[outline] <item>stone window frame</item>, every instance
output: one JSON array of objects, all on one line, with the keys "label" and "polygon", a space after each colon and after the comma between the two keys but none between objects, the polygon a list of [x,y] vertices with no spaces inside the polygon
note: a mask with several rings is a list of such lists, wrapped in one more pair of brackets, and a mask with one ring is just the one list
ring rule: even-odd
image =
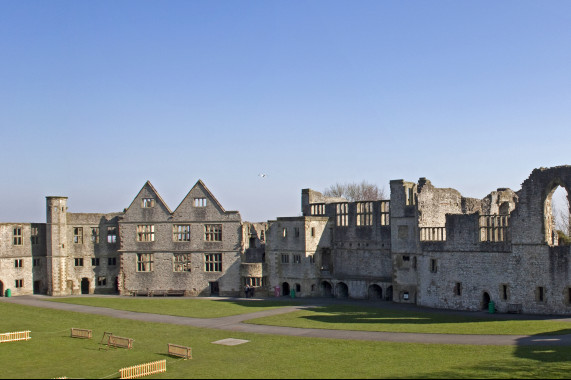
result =
[{"label": "stone window frame", "polygon": [[33,258],[33,267],[40,267],[41,265],[41,259],[39,258]]},{"label": "stone window frame", "polygon": [[222,254],[220,253],[205,253],[204,256],[204,266],[205,272],[222,272],[223,267],[222,266]]},{"label": "stone window frame", "polygon": [[293,263],[296,264],[301,264],[301,254],[293,254]]},{"label": "stone window frame", "polygon": [[19,269],[23,268],[23,259],[15,259],[14,262],[14,267]]},{"label": "stone window frame", "polygon": [[91,258],[91,263],[92,267],[95,267],[100,266],[100,258]]},{"label": "stone window frame", "polygon": [[73,243],[76,244],[83,244],[83,227],[73,227]]},{"label": "stone window frame", "polygon": [[265,286],[265,282],[264,277],[246,277],[245,280],[245,285],[256,288],[257,287],[261,287]]},{"label": "stone window frame", "polygon": [[390,201],[386,200],[388,201],[381,201],[380,204],[380,221],[382,226],[389,226],[390,224]]},{"label": "stone window frame", "polygon": [[204,227],[204,238],[206,242],[221,242],[222,240],[223,225],[221,224],[205,224]]},{"label": "stone window frame", "polygon": [[546,288],[543,286],[537,286],[536,289],[536,301],[541,303],[545,303],[546,301]]},{"label": "stone window frame", "polygon": [[144,208],[151,208],[155,207],[155,199],[153,198],[142,198],[141,203],[141,207]]},{"label": "stone window frame", "polygon": [[99,227],[91,227],[91,242],[94,244],[98,244],[99,242]]},{"label": "stone window frame", "polygon": [[191,241],[190,232],[190,224],[173,224],[173,241],[176,242],[189,242]]},{"label": "stone window frame", "polygon": [[320,203],[316,204],[311,204],[310,211],[310,212],[312,216],[321,215],[325,215],[325,203]]},{"label": "stone window frame", "polygon": [[115,257],[108,257],[108,266],[116,266],[117,264],[117,258]]},{"label": "stone window frame", "polygon": [[372,226],[374,221],[373,216],[373,202],[371,201],[356,202],[356,225],[360,227],[368,227]]},{"label": "stone window frame", "polygon": [[437,273],[438,270],[437,259],[430,259],[430,272],[433,273]]},{"label": "stone window frame", "polygon": [[193,198],[193,207],[200,208],[208,207],[207,206],[208,202],[206,197],[196,197],[198,198]]},{"label": "stone window frame", "polygon": [[155,240],[155,225],[151,224],[146,224],[142,225],[137,225],[136,231],[137,235],[136,233],[137,242],[154,242]]},{"label": "stone window frame", "polygon": [[23,288],[24,286],[24,280],[22,279],[16,279],[15,282],[15,288]]},{"label": "stone window frame", "polygon": [[461,296],[462,294],[462,283],[460,282],[456,282],[454,288],[454,295],[457,296]]},{"label": "stone window frame", "polygon": [[345,227],[349,226],[349,205],[348,201],[343,203],[337,203],[336,206],[336,226],[339,227]]},{"label": "stone window frame", "polygon": [[310,255],[308,256],[309,260],[310,265],[311,264],[315,264],[315,257],[314,255]]},{"label": "stone window frame", "polygon": [[118,233],[117,232],[117,226],[108,226],[107,229],[107,243],[110,244],[116,244],[117,242]]},{"label": "stone window frame", "polygon": [[501,284],[501,289],[500,287],[501,295],[501,299],[505,301],[507,301],[509,298],[509,288],[508,284]]},{"label": "stone window frame", "polygon": [[74,258],[74,267],[83,267],[84,265],[84,259],[82,258]]},{"label": "stone window frame", "polygon": [[286,254],[282,253],[281,256],[281,263],[284,264],[289,264],[289,254]]},{"label": "stone window frame", "polygon": [[191,272],[191,261],[192,263],[191,254],[189,253],[173,253],[173,272],[182,273],[186,273]]},{"label": "stone window frame", "polygon": [[13,245],[15,246],[19,246],[23,245],[23,227],[21,226],[15,226],[13,229]]},{"label": "stone window frame", "polygon": [[296,238],[300,237],[300,231],[299,227],[294,227],[294,235]]},{"label": "stone window frame", "polygon": [[32,226],[31,229],[31,234],[30,238],[32,246],[33,245],[38,245],[39,243],[39,228],[36,226]]},{"label": "stone window frame", "polygon": [[136,262],[137,266],[136,271],[142,273],[153,272],[154,262],[154,254],[152,253],[137,253],[136,256]]},{"label": "stone window frame", "polygon": [[97,286],[107,286],[107,278],[104,276],[98,276],[97,279]]}]

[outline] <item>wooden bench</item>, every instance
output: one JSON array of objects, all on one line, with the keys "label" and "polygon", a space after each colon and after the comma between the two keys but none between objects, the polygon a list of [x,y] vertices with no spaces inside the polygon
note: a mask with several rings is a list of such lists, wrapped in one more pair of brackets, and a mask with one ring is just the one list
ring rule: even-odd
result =
[{"label": "wooden bench", "polygon": [[75,338],[90,339],[92,338],[92,330],[82,329],[75,328],[71,328],[71,337]]},{"label": "wooden bench", "polygon": [[183,296],[185,295],[185,291],[183,290],[168,290],[167,293],[168,296]]},{"label": "wooden bench", "polygon": [[116,347],[121,348],[132,349],[134,340],[130,338],[126,338],[113,335],[109,336],[108,346],[111,347]]},{"label": "wooden bench", "polygon": [[181,358],[188,359],[192,359],[192,349],[189,347],[172,344],[168,343],[168,354],[172,356],[183,357]]},{"label": "wooden bench", "polygon": [[508,313],[521,313],[522,311],[522,305],[520,304],[508,304]]}]

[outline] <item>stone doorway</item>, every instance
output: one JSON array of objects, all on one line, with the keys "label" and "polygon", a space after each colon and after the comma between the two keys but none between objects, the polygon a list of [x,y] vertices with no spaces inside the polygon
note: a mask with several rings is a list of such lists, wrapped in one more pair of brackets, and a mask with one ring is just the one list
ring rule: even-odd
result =
[{"label": "stone doorway", "polygon": [[4,297],[4,285],[2,281],[0,281],[0,297]]},{"label": "stone doorway", "polygon": [[285,282],[283,283],[282,284],[282,295],[285,296],[289,296],[290,294],[290,288],[289,283]]},{"label": "stone doorway", "polygon": [[336,285],[336,292],[337,298],[348,298],[349,296],[348,286],[345,283],[341,282]]},{"label": "stone doorway", "polygon": [[321,284],[322,294],[323,297],[332,297],[333,295],[332,286],[329,282],[325,281],[324,280]]},{"label": "stone doorway", "polygon": [[219,296],[219,283],[217,282],[210,282],[210,295],[213,296]]},{"label": "stone doorway", "polygon": [[374,285],[369,286],[368,293],[368,298],[371,300],[382,300],[382,288],[378,285],[374,284]]},{"label": "stone doorway", "polygon": [[89,289],[90,283],[88,278],[82,278],[81,283],[81,294],[89,294]]},{"label": "stone doorway", "polygon": [[486,292],[484,292],[483,295],[482,310],[488,310],[490,301],[491,301],[490,295]]},{"label": "stone doorway", "polygon": [[393,287],[391,286],[389,286],[386,293],[386,300],[388,301],[392,301],[393,299]]}]

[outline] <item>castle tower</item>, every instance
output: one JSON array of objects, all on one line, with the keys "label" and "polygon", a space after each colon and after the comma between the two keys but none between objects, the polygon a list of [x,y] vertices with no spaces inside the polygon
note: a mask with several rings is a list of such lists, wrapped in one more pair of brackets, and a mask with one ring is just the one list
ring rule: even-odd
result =
[{"label": "castle tower", "polygon": [[66,283],[67,275],[67,250],[66,246],[67,240],[67,222],[66,218],[67,206],[67,197],[48,196],[46,199],[46,228],[47,262],[48,288],[48,295],[56,296],[69,294]]}]

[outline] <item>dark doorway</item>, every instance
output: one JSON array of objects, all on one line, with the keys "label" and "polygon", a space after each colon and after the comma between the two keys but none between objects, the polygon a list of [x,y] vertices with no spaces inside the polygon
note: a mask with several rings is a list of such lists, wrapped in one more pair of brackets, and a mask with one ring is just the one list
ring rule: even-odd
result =
[{"label": "dark doorway", "polygon": [[0,281],[0,297],[3,297],[4,295],[4,286],[3,282]]},{"label": "dark doorway", "polygon": [[81,283],[81,294],[89,294],[89,279],[87,278],[82,278]]},{"label": "dark doorway", "polygon": [[337,298],[348,298],[349,294],[348,287],[345,283],[341,282],[336,285],[336,292]]},{"label": "dark doorway", "polygon": [[391,301],[393,300],[393,287],[391,286],[390,285],[387,289],[386,296],[386,300]]},{"label": "dark doorway", "polygon": [[290,294],[290,288],[289,283],[285,282],[282,285],[282,295],[285,296],[289,296]]},{"label": "dark doorway", "polygon": [[33,294],[40,294],[41,292],[41,281],[34,281],[33,286]]},{"label": "dark doorway", "polygon": [[210,282],[210,295],[213,296],[219,296],[219,283],[217,282]]},{"label": "dark doorway", "polygon": [[382,288],[378,285],[374,284],[374,285],[369,286],[368,293],[368,298],[372,300],[381,300],[382,298]]},{"label": "dark doorway", "polygon": [[488,310],[490,301],[491,300],[489,295],[486,291],[485,293],[484,291],[483,296],[482,310]]},{"label": "dark doorway", "polygon": [[332,286],[329,282],[325,281],[324,280],[321,284],[322,293],[323,297],[333,297]]},{"label": "dark doorway", "polygon": [[115,278],[114,284],[115,284],[114,288],[116,292],[119,292],[119,279],[120,278],[116,277]]}]

